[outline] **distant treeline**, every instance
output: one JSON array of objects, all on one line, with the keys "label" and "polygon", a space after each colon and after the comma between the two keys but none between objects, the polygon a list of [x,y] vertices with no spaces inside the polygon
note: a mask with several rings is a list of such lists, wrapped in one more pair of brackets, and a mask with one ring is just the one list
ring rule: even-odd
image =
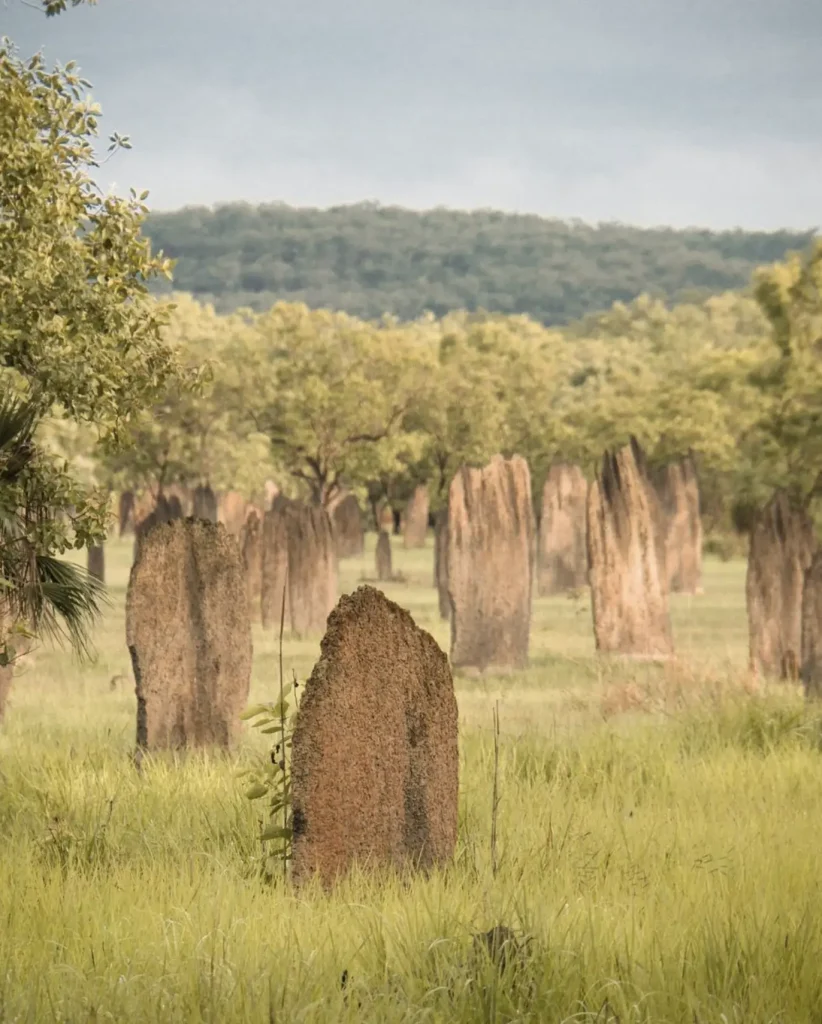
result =
[{"label": "distant treeline", "polygon": [[594,225],[484,210],[472,212],[441,210],[418,212],[368,203],[322,210],[236,203],[215,208],[189,207],[176,212],[152,214],[145,229],[155,248],[178,260],[173,288],[189,292],[224,312],[246,305],[261,311],[279,300],[301,301],[313,307],[341,310],[371,320],[388,313],[410,320],[427,310],[441,316],[456,309],[528,314],[547,325],[562,324],[645,293],[672,301],[697,301],[713,294],[747,286],[754,267],[780,260],[788,250],[805,250],[815,232],[769,232],[643,229],[617,224]]}]

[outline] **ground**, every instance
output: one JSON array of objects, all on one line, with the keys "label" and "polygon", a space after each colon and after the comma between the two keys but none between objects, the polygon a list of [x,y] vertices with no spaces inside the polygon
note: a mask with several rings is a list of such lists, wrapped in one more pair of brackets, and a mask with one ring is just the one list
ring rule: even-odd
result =
[{"label": "ground", "polygon": [[[538,599],[534,612],[531,667],[523,673],[457,679],[462,751],[460,838],[454,868],[428,880],[380,883],[354,876],[330,897],[260,882],[256,869],[260,807],[246,800],[237,773],[265,751],[261,736],[247,735],[235,756],[193,756],[180,765],[162,761],[137,774],[128,758],[135,732],[135,701],[124,637],[124,598],[132,545],[125,541],[106,548],[112,605],[96,635],[98,661],[84,666],[59,651],[39,650],[22,669],[0,737],[0,1021],[122,1022],[519,1021],[822,1022],[822,897],[815,860],[822,843],[822,726],[794,687],[756,687],[745,676],[744,564],[707,562],[703,596],[672,598],[678,662],[665,668],[595,661],[587,597]],[[395,543],[394,564],[407,580],[384,588],[447,648],[447,625],[439,622],[431,579],[432,551],[405,552]],[[532,938],[526,953],[502,974],[472,952],[472,935],[499,923]],[[252,701],[274,698],[277,684],[276,637],[256,629]],[[501,725],[498,873],[491,871],[490,836],[493,772],[492,709],[498,699]],[[317,654],[318,642],[285,642],[286,671],[305,679]],[[373,571],[373,536],[364,558],[342,563],[342,587],[348,590]]]}]

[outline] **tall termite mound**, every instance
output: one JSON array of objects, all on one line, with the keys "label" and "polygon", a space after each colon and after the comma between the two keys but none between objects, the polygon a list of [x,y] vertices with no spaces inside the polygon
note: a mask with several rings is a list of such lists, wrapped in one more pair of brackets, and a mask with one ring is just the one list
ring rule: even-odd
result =
[{"label": "tall termite mound", "polygon": [[538,547],[538,593],[543,596],[581,589],[588,584],[588,564],[586,537],[586,506],[588,483],[580,467],[558,462],[551,467],[543,488]]},{"label": "tall termite mound", "polygon": [[760,675],[793,680],[798,678],[801,654],[802,609],[805,574],[811,564],[817,545],[813,523],[805,509],[791,501],[787,494],[779,490],[757,515],[751,531],[746,582],[746,596],[749,630],[749,653],[751,670]]},{"label": "tall termite mound", "polygon": [[343,494],[330,506],[330,512],[335,541],[337,556],[340,559],[355,557],[362,554],[364,549],[364,530],[362,513],[356,497],[352,493]]},{"label": "tall termite mound", "polygon": [[448,594],[448,581],[447,574],[448,570],[447,557],[448,530],[447,521],[447,508],[443,508],[436,514],[434,532],[434,555],[433,584],[437,590],[439,615],[441,619],[446,620],[450,619],[450,600]]},{"label": "tall termite mound", "polygon": [[388,867],[423,871],[448,862],[453,857],[457,838],[459,782],[458,713],[451,672],[445,655],[428,633],[416,626],[410,614],[372,587],[363,587],[342,598],[329,617],[319,659],[307,683],[298,713],[292,748],[293,877],[297,885],[315,876],[329,886],[356,863],[367,869]]},{"label": "tall termite mound", "polygon": [[668,583],[665,562],[663,513],[655,489],[650,481],[644,455],[638,443],[633,438],[630,444],[615,452],[605,452],[600,471],[589,488],[587,507],[587,542],[594,631],[597,651],[647,657],[666,657],[674,652],[668,604]]},{"label": "tall termite mound", "polygon": [[261,604],[263,626],[279,625],[284,589],[286,594],[286,615],[292,631],[300,636],[324,632],[328,615],[336,603],[338,582],[336,550],[331,521],[325,509],[318,505],[307,505],[278,494],[264,518],[263,529]]},{"label": "tall termite mound", "polygon": [[805,574],[802,609],[801,642],[801,674],[806,696],[817,700],[822,699],[822,551],[817,550]]},{"label": "tall termite mound", "polygon": [[482,669],[491,665],[523,667],[528,660],[535,551],[535,527],[528,466],[523,458],[495,456],[487,466],[481,469],[462,467],[455,476],[449,490],[447,521],[447,582],[451,614],[451,662],[454,667],[473,666]]},{"label": "tall termite mound", "polygon": [[694,594],[701,592],[703,531],[700,510],[700,496],[696,469],[692,456],[668,464],[658,473],[655,481],[664,516],[665,536],[665,564],[670,591]]},{"label": "tall termite mound", "polygon": [[200,485],[194,489],[192,497],[192,515],[197,518],[213,522],[218,522],[218,509],[217,496],[209,484]]},{"label": "tall termite mound", "polygon": [[246,577],[251,618],[255,621],[259,620],[261,616],[263,522],[259,510],[251,505],[248,510],[245,522],[241,534],[240,542]]},{"label": "tall termite mound", "polygon": [[405,548],[420,548],[425,546],[428,528],[429,510],[429,497],[427,485],[421,485],[416,487],[411,497],[407,503],[403,519],[403,539]]},{"label": "tall termite mound", "polygon": [[137,687],[137,748],[159,748],[213,745],[228,746],[236,735],[249,692],[252,654],[251,629],[245,575],[237,542],[222,526],[191,518],[156,523],[141,539],[129,580],[126,602],[126,637]]}]

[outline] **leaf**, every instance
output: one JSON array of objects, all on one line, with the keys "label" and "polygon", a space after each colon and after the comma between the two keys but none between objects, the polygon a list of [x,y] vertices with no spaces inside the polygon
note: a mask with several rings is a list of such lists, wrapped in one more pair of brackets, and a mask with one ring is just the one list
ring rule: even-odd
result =
[{"label": "leaf", "polygon": [[240,714],[240,720],[247,721],[266,713],[270,712],[270,706],[259,704],[250,707]]},{"label": "leaf", "polygon": [[261,841],[266,841],[278,839],[282,839],[291,840],[293,836],[293,829],[280,826],[269,825],[264,830],[259,837]]},{"label": "leaf", "polygon": [[264,796],[268,793],[268,788],[260,783],[256,783],[247,790],[245,794],[246,798],[250,800],[254,800]]}]

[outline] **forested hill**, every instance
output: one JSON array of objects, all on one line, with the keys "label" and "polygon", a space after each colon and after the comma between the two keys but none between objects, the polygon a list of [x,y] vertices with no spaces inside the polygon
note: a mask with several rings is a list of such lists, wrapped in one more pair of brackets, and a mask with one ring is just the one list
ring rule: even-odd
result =
[{"label": "forested hill", "polygon": [[746,286],[755,266],[781,259],[788,250],[805,248],[814,232],[711,232],[706,230],[642,229],[612,223],[599,226],[490,211],[460,212],[439,209],[422,213],[368,203],[322,210],[293,208],[279,203],[257,207],[237,203],[214,208],[196,207],[152,215],[145,230],[155,247],[178,259],[173,287],[212,301],[221,312],[244,305],[261,309],[278,300],[305,301],[309,306],[340,309],[370,320],[388,311],[408,320],[428,309],[438,315],[459,307],[507,313],[527,313],[547,324],[564,323],[644,292],[677,301]]}]

